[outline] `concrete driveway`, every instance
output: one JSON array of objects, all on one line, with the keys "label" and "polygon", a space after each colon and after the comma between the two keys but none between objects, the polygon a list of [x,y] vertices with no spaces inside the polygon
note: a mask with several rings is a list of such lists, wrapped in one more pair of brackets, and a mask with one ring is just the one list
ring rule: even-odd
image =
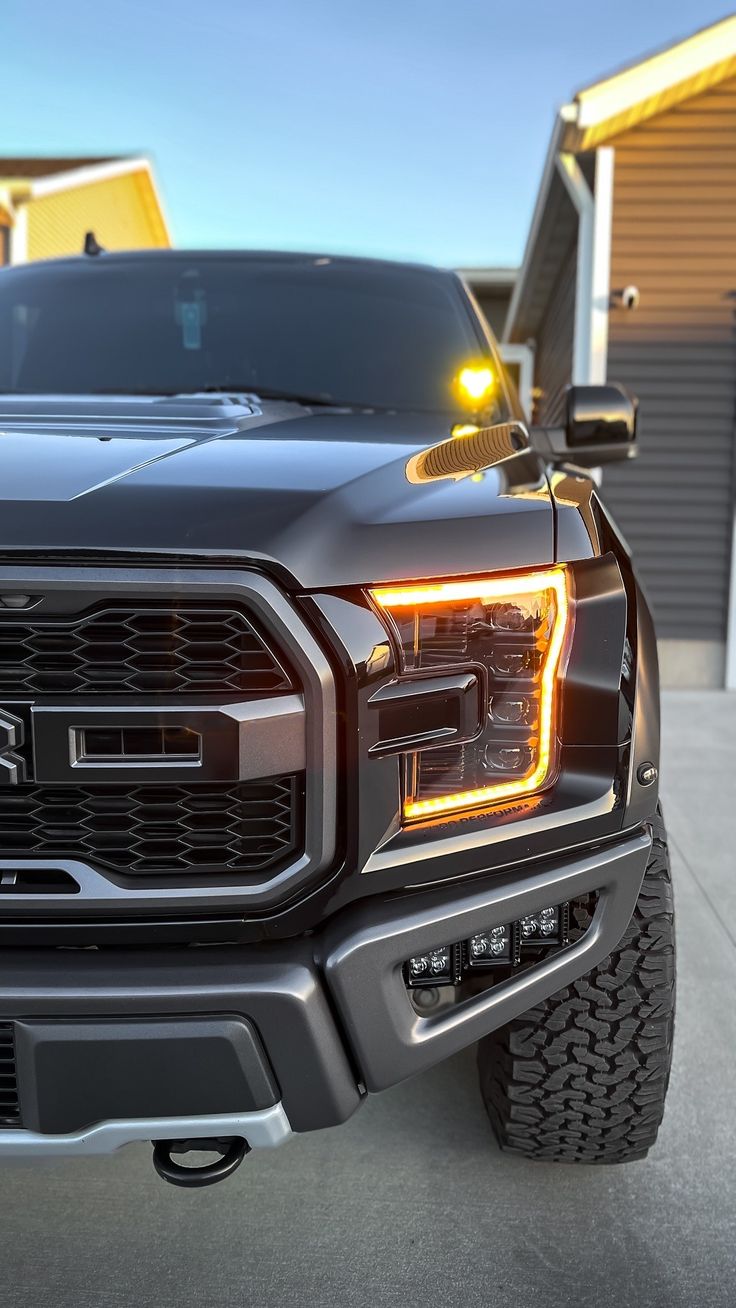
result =
[{"label": "concrete driveway", "polygon": [[199,1304],[208,1308],[415,1305],[619,1308],[731,1308],[736,1302],[736,769],[736,696],[681,692],[665,698],[664,804],[674,848],[680,952],[677,1052],[668,1110],[658,1145],[647,1161],[626,1167],[579,1169],[507,1159],[498,1152],[479,1100],[472,1051],[369,1103],[344,1128],[294,1140],[285,1149],[251,1159],[230,1182],[208,1191],[176,1191],[154,1178],[148,1147],[132,1147],[111,1160],[67,1165],[18,1163],[4,1168],[0,1190],[0,1304],[5,1308],[178,1308]]}]

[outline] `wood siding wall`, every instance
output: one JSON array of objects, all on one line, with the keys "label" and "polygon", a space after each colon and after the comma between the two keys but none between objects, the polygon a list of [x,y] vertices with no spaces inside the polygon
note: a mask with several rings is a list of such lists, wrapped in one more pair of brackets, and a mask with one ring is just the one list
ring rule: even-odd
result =
[{"label": "wood siding wall", "polygon": [[574,239],[563,260],[559,274],[554,284],[538,331],[535,364],[535,387],[540,394],[534,416],[543,425],[555,425],[563,422],[564,408],[564,389],[571,381],[575,310],[577,240]]},{"label": "wood siding wall", "polygon": [[610,313],[608,378],[626,383],[640,398],[640,456],[635,464],[604,469],[602,492],[632,549],[652,601],[659,637],[724,641],[726,632],[735,469],[736,351],[734,327],[736,297],[736,84],[735,80],[677,107],[616,139],[611,289],[636,284],[642,294],[639,308],[631,313],[617,307]]}]

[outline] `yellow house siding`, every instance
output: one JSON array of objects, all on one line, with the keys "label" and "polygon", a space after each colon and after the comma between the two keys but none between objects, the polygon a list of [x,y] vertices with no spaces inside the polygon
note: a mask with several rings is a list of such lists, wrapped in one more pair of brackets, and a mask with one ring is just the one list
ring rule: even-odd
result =
[{"label": "yellow house siding", "polygon": [[28,260],[34,260],[81,253],[85,232],[93,230],[100,244],[109,249],[168,247],[169,240],[148,172],[141,169],[134,172],[76,185],[34,198],[28,205]]}]

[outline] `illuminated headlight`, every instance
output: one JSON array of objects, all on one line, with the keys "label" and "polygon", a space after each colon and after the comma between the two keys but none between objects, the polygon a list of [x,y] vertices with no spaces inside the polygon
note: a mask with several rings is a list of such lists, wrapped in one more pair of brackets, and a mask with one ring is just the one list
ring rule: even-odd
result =
[{"label": "illuminated headlight", "polygon": [[406,822],[454,814],[537,793],[553,782],[557,763],[558,679],[572,613],[565,570],[561,568],[521,576],[373,589],[371,596],[392,622],[400,651],[403,674],[484,668],[484,703],[481,730],[472,741],[417,751],[408,755],[403,811]]}]

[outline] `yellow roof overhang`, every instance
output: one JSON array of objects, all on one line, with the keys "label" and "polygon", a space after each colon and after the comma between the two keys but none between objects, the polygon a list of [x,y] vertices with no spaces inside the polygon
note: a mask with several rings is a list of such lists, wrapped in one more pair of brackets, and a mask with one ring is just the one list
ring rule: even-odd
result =
[{"label": "yellow roof overhang", "polygon": [[32,178],[25,176],[0,176],[0,206],[12,213],[17,206],[48,195],[121,176],[130,176],[135,178],[141,203],[148,219],[155,242],[162,246],[169,246],[171,242],[168,226],[149,160],[144,157],[123,157],[101,160],[64,170],[57,166],[58,161],[53,161],[54,165],[48,175],[40,174]]},{"label": "yellow roof overhang", "polygon": [[564,148],[575,151],[592,149],[629,129],[685,100],[711,89],[723,81],[736,75],[736,14],[697,33],[683,41],[579,92],[574,101],[575,114],[565,133]]}]

